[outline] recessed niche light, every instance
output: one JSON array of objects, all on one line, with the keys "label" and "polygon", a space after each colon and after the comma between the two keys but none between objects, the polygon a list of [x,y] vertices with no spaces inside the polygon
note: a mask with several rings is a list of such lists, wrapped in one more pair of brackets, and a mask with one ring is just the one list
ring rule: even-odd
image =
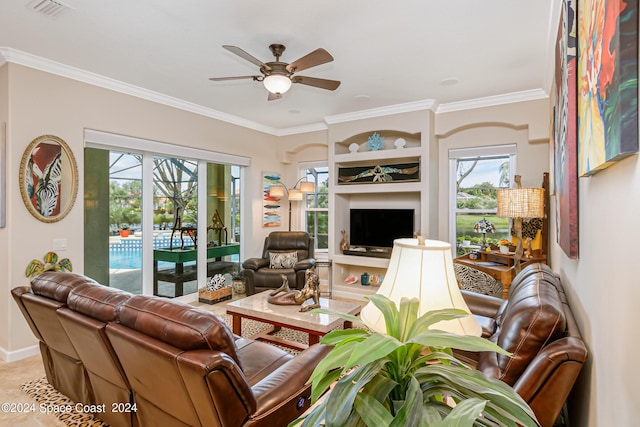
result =
[{"label": "recessed niche light", "polygon": [[354,95],[354,100],[357,101],[361,102],[368,101],[370,100],[370,96],[366,95],[356,95],[355,97]]},{"label": "recessed niche light", "polygon": [[459,83],[459,80],[456,78],[449,78],[442,80],[440,83],[441,86],[451,86],[455,85]]}]

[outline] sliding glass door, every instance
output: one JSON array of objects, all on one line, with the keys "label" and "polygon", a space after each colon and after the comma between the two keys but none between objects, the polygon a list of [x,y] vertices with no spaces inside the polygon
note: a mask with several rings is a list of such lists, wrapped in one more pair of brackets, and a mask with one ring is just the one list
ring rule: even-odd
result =
[{"label": "sliding glass door", "polygon": [[[146,293],[172,298],[194,293],[214,274],[229,274],[238,268],[240,232],[240,165],[229,165],[150,153],[133,153],[115,149],[85,148],[85,274],[104,284],[138,294]],[[199,185],[207,186],[205,191],[199,190]]]}]

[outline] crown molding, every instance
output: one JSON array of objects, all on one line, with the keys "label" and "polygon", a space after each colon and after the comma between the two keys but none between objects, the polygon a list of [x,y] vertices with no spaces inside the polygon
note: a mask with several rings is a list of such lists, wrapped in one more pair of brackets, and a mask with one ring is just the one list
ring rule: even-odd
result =
[{"label": "crown molding", "polygon": [[284,128],[275,130],[275,136],[283,136],[294,135],[312,132],[323,131],[329,130],[326,123],[316,123],[294,127]]},{"label": "crown molding", "polygon": [[435,100],[430,99],[426,100],[394,105],[348,113],[324,117],[327,124],[333,124],[371,118],[424,110],[430,109],[435,111],[437,104]]},{"label": "crown molding", "polygon": [[543,89],[534,89],[525,91],[504,94],[456,102],[441,104],[436,111],[438,113],[444,113],[479,108],[489,107],[506,104],[547,98],[548,94]]},{"label": "crown molding", "polygon": [[77,68],[63,64],[17,50],[12,48],[0,47],[0,55],[8,62],[14,63],[99,87],[111,90],[161,104],[215,119],[243,127],[274,135],[278,135],[278,130],[258,123],[182,100],[133,85],[122,82]]},{"label": "crown molding", "polygon": [[328,125],[358,120],[425,110],[430,110],[436,113],[442,113],[494,106],[518,102],[547,98],[549,94],[541,89],[537,89],[443,104],[439,104],[436,100],[431,99],[329,116],[325,117],[323,122],[294,127],[278,129],[199,105],[126,83],[20,51],[12,48],[0,47],[0,66],[7,62],[18,64],[92,85],[172,107],[239,126],[275,136],[283,136],[328,130]]}]

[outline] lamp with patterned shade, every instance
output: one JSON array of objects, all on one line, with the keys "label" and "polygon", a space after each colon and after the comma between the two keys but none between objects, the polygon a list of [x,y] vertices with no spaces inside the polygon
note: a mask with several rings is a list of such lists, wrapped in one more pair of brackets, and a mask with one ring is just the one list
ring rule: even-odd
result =
[{"label": "lamp with patterned shade", "polygon": [[482,251],[487,247],[486,238],[486,233],[491,233],[495,232],[495,226],[489,221],[484,218],[477,222],[474,226],[474,232],[483,234],[483,238]]},{"label": "lamp with patterned shade", "polygon": [[522,222],[523,218],[544,218],[544,188],[522,188],[521,183],[521,177],[517,174],[514,178],[517,187],[506,189],[497,189],[497,204],[498,202],[497,215],[500,217],[505,217],[513,219],[513,228],[516,233],[517,243],[516,252],[514,256],[514,267],[516,274],[520,272],[521,268],[520,261],[523,253],[522,236]]}]

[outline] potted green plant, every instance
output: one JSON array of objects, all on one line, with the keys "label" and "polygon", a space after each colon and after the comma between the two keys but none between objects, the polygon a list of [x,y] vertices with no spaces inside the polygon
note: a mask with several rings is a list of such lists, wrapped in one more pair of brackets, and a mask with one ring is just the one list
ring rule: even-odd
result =
[{"label": "potted green plant", "polygon": [[[492,351],[509,354],[498,346],[483,338],[459,335],[428,328],[440,321],[455,319],[468,314],[459,309],[443,309],[417,316],[419,303],[416,298],[401,300],[400,309],[385,296],[375,294],[368,299],[384,314],[387,334],[361,329],[336,330],[326,335],[321,342],[335,347],[318,365],[309,380],[312,384],[312,401],[317,403],[305,417],[294,422],[295,425],[302,420],[302,426],[408,426],[538,426],[535,416],[529,407],[510,386],[465,365],[453,355],[452,349],[472,351]],[[354,322],[360,322],[360,318],[317,308],[313,312],[333,314]],[[329,394],[322,396],[330,388]]]}]

